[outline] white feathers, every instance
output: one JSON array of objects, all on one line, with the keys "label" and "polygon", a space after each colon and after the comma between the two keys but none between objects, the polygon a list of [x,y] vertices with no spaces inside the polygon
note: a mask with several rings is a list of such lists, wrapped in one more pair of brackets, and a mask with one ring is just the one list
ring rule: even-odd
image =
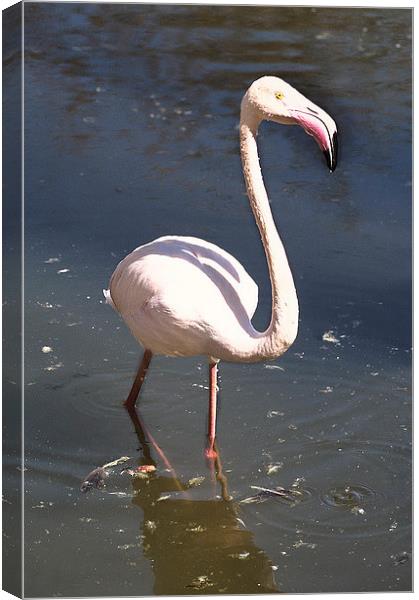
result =
[{"label": "white feathers", "polygon": [[110,290],[104,292],[107,301],[116,307],[134,335],[141,344],[155,353],[179,356],[202,354],[219,356],[220,344],[228,345],[231,349],[253,330],[250,320],[257,306],[258,296],[257,286],[242,266],[234,257],[215,245],[200,239],[191,237],[165,236],[138,248],[120,262],[110,280]]}]

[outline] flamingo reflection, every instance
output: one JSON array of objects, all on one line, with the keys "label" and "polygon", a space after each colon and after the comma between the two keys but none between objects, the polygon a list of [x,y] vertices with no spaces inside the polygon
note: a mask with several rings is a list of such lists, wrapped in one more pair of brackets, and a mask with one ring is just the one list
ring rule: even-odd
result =
[{"label": "flamingo reflection", "polygon": [[154,593],[164,595],[277,593],[279,590],[275,581],[272,563],[266,554],[255,545],[252,532],[248,531],[239,516],[238,506],[228,493],[228,481],[223,472],[219,450],[214,464],[216,480],[220,488],[220,495],[213,499],[197,499],[193,497],[199,490],[181,482],[169,461],[145,427],[139,414],[134,407],[128,411],[140,444],[140,464],[157,465],[150,452],[153,447],[166,466],[165,474],[159,474],[158,470],[146,478],[133,478],[132,482],[135,493],[133,503],[143,511],[142,534],[144,555],[150,560],[155,577]]}]

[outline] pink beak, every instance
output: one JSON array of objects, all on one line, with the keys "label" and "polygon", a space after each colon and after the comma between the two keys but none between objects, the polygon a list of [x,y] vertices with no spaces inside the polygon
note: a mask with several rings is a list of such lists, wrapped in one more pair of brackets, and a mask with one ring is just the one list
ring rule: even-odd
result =
[{"label": "pink beak", "polygon": [[303,110],[293,109],[290,112],[295,120],[296,123],[303,127],[307,134],[315,138],[316,141],[323,152],[330,172],[334,171],[337,165],[338,145],[336,128],[332,132],[328,127],[320,114],[315,113],[312,109]]}]

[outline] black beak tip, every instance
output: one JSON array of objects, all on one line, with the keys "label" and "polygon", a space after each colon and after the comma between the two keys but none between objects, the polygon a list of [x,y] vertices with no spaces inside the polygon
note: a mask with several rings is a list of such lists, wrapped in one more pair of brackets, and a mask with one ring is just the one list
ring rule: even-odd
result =
[{"label": "black beak tip", "polygon": [[335,131],[332,138],[332,142],[330,151],[324,151],[323,153],[325,157],[327,166],[332,174],[335,170],[337,165],[338,151],[338,143],[337,134]]},{"label": "black beak tip", "polygon": [[323,151],[324,156],[326,161],[327,166],[329,169],[330,173],[331,173],[335,170],[336,166],[336,162],[334,159],[334,158],[329,151]]}]

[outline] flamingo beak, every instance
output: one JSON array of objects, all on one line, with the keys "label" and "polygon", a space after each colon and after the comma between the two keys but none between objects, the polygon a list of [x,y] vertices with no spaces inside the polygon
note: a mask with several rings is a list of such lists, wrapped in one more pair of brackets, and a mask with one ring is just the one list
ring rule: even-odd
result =
[{"label": "flamingo beak", "polygon": [[328,167],[331,173],[336,169],[338,154],[338,142],[336,125],[332,119],[323,111],[316,106],[316,110],[308,108],[303,110],[297,109],[290,111],[295,123],[303,127],[307,134],[313,137],[323,152]]}]

